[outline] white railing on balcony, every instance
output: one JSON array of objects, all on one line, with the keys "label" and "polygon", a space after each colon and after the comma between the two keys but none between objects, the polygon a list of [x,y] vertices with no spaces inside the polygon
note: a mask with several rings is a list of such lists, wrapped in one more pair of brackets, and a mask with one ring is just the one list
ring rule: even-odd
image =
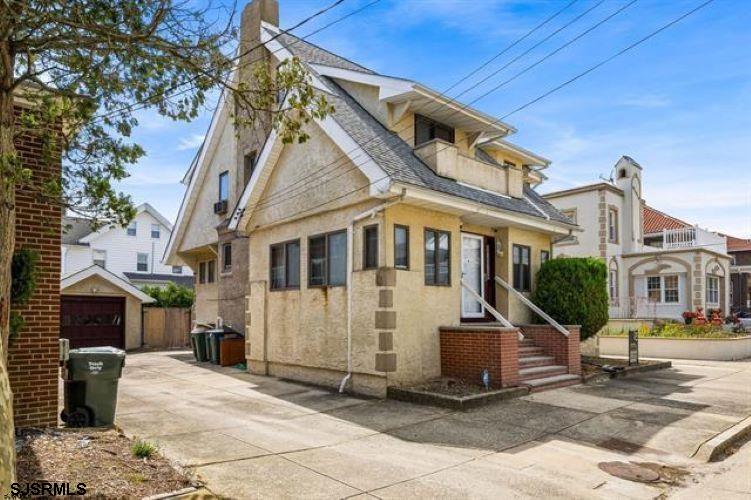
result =
[{"label": "white railing on balcony", "polygon": [[668,249],[697,247],[697,228],[693,227],[688,227],[686,228],[668,230],[668,229],[663,230],[663,248]]},{"label": "white railing on balcony", "polygon": [[663,243],[662,247],[665,249],[675,249],[701,247],[721,253],[727,253],[726,238],[718,234],[703,229],[697,226],[670,230],[663,230]]}]

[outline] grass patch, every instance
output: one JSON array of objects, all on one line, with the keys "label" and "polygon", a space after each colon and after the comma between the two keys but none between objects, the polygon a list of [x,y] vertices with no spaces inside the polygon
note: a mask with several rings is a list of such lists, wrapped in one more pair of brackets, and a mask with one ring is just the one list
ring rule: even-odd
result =
[{"label": "grass patch", "polygon": [[[643,326],[638,329],[638,334],[640,338],[672,338],[695,339],[722,339],[743,337],[748,335],[746,332],[728,331],[719,326],[713,325],[687,325],[679,323],[665,323],[663,324],[656,324],[651,328]],[[605,336],[628,336],[628,329],[624,328],[619,330],[607,330],[602,334]]]},{"label": "grass patch", "polygon": [[131,451],[134,456],[138,458],[150,458],[157,453],[157,446],[152,443],[140,439],[136,439],[131,446]]}]

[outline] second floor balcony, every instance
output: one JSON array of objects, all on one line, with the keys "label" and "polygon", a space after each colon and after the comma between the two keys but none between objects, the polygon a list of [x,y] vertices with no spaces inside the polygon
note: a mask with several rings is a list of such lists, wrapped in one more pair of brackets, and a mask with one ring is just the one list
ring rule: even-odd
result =
[{"label": "second floor balcony", "polygon": [[645,236],[645,242],[648,246],[670,250],[682,249],[703,248],[721,253],[726,253],[727,249],[725,237],[700,228],[697,226],[672,229],[665,229],[658,235]]}]

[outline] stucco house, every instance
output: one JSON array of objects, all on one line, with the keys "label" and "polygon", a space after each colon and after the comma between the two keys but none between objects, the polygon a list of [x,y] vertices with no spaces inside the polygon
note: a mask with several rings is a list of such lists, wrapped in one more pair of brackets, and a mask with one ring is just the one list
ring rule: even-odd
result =
[{"label": "stucco house", "polygon": [[731,275],[731,307],[734,312],[751,312],[751,239],[743,239],[731,236],[726,236],[728,252],[732,259],[730,271]]},{"label": "stucco house", "polygon": [[[553,241],[577,231],[577,226],[535,191],[550,161],[507,140],[517,131],[510,125],[411,80],[383,75],[279,30],[277,1],[255,0],[243,11],[241,49],[264,43],[255,57],[273,66],[288,58],[298,57],[308,70],[316,91],[324,94],[336,111],[323,120],[313,119],[304,127],[310,138],[305,144],[285,144],[266,122],[250,130],[236,130],[231,120],[232,103],[222,98],[202,147],[186,176],[186,193],[166,255],[167,264],[182,259],[197,273],[196,321],[214,321],[217,316],[245,334],[248,370],[384,396],[388,386],[419,382],[452,371],[448,359],[458,353],[462,363],[473,356],[465,347],[447,348],[443,338],[464,334],[493,337],[481,347],[470,339],[471,349],[488,351],[490,344],[501,349],[490,368],[498,385],[575,383],[579,378],[578,329],[554,331],[550,334],[576,346],[553,353],[540,346],[531,326],[523,341],[516,326],[529,324],[532,314],[525,301],[534,288],[536,271],[551,254]],[[234,78],[249,78],[242,60]]]},{"label": "stucco house", "polygon": [[161,260],[172,230],[172,224],[150,204],[145,203],[136,207],[136,216],[126,228],[118,226],[104,226],[95,231],[88,219],[73,217],[64,217],[61,256],[63,277],[73,274],[94,264],[103,268],[138,287],[145,285],[163,285],[169,282],[192,287],[193,281],[191,269],[179,262],[174,265],[166,265]]},{"label": "stucco house", "polygon": [[725,237],[690,224],[648,206],[643,198],[643,168],[629,156],[622,156],[614,166],[615,178],[613,182],[602,182],[546,194],[544,198],[579,224],[583,232],[555,243],[554,256],[591,256],[603,258],[608,267],[608,285],[610,300],[610,317],[617,319],[659,318],[681,320],[683,312],[697,308],[729,310],[730,284],[730,257],[727,253]]}]

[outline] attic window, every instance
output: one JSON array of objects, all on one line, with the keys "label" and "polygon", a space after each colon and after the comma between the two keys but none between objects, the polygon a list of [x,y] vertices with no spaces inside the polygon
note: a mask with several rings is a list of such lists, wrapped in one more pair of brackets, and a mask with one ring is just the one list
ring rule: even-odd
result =
[{"label": "attic window", "polygon": [[244,155],[244,171],[243,173],[244,185],[247,185],[251,177],[256,165],[257,157],[257,151],[253,151]]},{"label": "attic window", "polygon": [[449,125],[442,124],[424,116],[415,114],[415,130],[414,134],[415,138],[415,146],[416,146],[434,139],[440,139],[451,143],[455,143],[455,133],[454,128],[447,126]]},{"label": "attic window", "polygon": [[618,176],[619,179],[626,178],[627,176],[626,169],[619,169]]}]

